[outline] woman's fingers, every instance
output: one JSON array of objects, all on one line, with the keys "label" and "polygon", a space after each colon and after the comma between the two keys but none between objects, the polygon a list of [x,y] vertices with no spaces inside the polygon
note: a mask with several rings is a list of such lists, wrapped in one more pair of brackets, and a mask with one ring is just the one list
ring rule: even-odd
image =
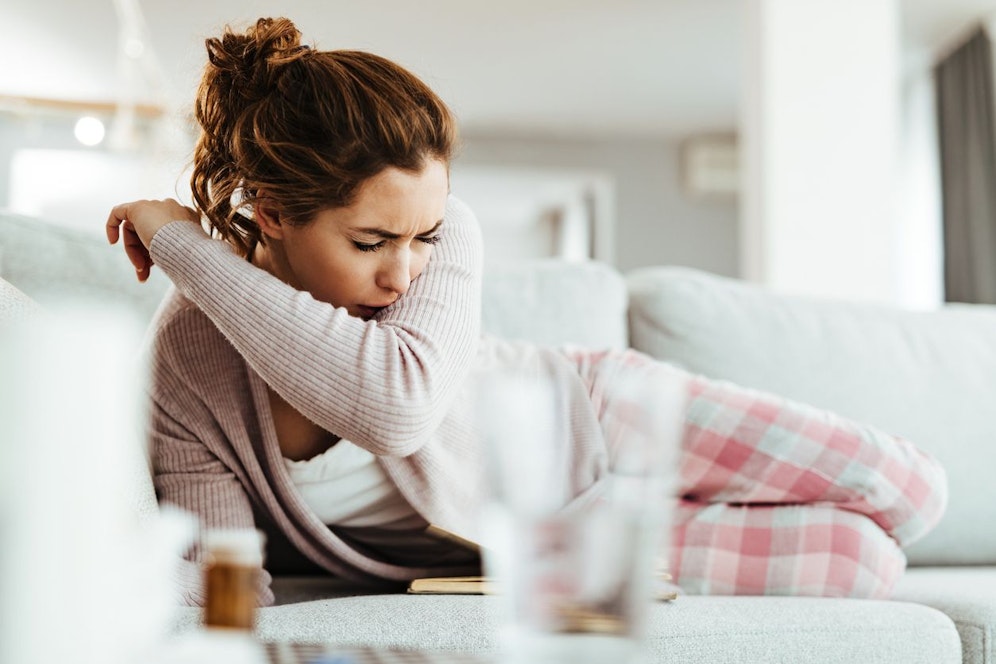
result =
[{"label": "woman's fingers", "polygon": [[119,204],[112,208],[106,223],[105,229],[108,240],[111,244],[115,244],[120,238],[124,229],[126,236],[129,231],[141,242],[141,238],[135,226],[140,220],[144,221],[143,215],[148,216],[149,201],[140,200]]},{"label": "woman's fingers", "polygon": [[115,244],[121,239],[127,257],[135,269],[137,279],[142,283],[149,278],[153,261],[148,249],[136,227],[133,216],[140,217],[150,207],[148,201],[135,201],[116,205],[111,211],[105,226],[105,230],[109,244]]},{"label": "woman's fingers", "polygon": [[184,206],[172,198],[163,200],[140,200],[116,205],[110,212],[105,227],[106,236],[110,244],[115,244],[122,239],[127,256],[135,268],[140,281],[145,281],[148,277],[153,263],[149,251],[152,240],[158,230],[172,221],[184,220],[199,223],[198,213],[193,209]]},{"label": "woman's fingers", "polygon": [[130,211],[143,201],[120,204],[112,208],[105,226],[106,235],[110,244],[115,244],[121,239],[127,257],[135,269],[137,279],[142,283],[149,278],[153,262],[150,254],[138,233],[130,217]]},{"label": "woman's fingers", "polygon": [[137,276],[140,282],[144,282],[150,274],[153,261],[149,252],[142,242],[130,221],[126,221],[119,227],[123,233],[123,243],[126,254],[134,267],[135,267]]},{"label": "woman's fingers", "polygon": [[133,203],[123,203],[112,208],[105,226],[105,230],[109,244],[116,244],[120,236],[120,225],[128,219],[128,207]]}]

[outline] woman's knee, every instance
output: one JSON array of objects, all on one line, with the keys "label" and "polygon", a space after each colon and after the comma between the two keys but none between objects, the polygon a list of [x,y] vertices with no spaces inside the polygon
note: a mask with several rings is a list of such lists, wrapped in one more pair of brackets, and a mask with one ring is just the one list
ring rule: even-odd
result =
[{"label": "woman's knee", "polygon": [[671,566],[677,582],[688,592],[702,594],[795,595],[876,598],[888,597],[905,568],[905,556],[896,541],[866,516],[826,505],[743,506],[723,504],[699,505],[685,503],[679,508],[672,531]]}]

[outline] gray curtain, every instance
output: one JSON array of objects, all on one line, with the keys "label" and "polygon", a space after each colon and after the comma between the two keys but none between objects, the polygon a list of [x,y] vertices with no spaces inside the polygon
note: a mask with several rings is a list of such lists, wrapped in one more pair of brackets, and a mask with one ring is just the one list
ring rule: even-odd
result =
[{"label": "gray curtain", "polygon": [[969,40],[938,64],[936,71],[937,100],[943,207],[945,296],[946,301],[996,304],[996,111],[994,107],[994,78],[991,41],[985,29],[980,28]]}]

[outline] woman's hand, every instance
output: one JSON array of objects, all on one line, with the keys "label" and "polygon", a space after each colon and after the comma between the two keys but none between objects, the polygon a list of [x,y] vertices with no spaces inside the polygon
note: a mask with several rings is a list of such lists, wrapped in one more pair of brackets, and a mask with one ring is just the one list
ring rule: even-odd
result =
[{"label": "woman's hand", "polygon": [[135,268],[138,280],[142,283],[148,279],[153,263],[149,250],[153,238],[158,230],[172,221],[185,220],[196,223],[200,222],[199,214],[191,208],[182,205],[173,198],[163,200],[141,200],[117,205],[112,209],[106,224],[106,234],[110,244],[115,244],[123,234],[123,245],[129,260]]}]

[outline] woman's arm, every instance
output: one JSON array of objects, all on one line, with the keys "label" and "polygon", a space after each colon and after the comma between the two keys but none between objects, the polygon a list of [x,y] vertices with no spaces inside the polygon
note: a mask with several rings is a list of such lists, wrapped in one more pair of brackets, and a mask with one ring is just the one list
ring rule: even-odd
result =
[{"label": "woman's arm", "polygon": [[435,428],[469,368],[480,333],[481,240],[476,219],[468,207],[451,197],[447,206],[440,239],[426,268],[402,298],[379,314],[376,320],[364,321],[289,286],[232,253],[225,243],[209,239],[196,223],[174,222],[159,229],[150,243],[150,254],[184,295],[202,309],[236,349],[272,388],[313,422],[379,455],[408,455],[420,447]]},{"label": "woman's arm", "polygon": [[[208,529],[255,528],[251,504],[244,488],[233,472],[190,430],[197,410],[180,408],[178,395],[189,392],[166,367],[154,366],[149,428],[154,484],[158,502],[176,506],[195,515],[198,519],[201,532]],[[198,542],[185,558],[177,561],[176,581],[181,603],[193,606],[203,606],[206,600],[203,578],[203,552]],[[267,570],[261,570],[258,589],[259,603],[264,606],[272,603],[274,598],[270,585],[271,578]]]}]

